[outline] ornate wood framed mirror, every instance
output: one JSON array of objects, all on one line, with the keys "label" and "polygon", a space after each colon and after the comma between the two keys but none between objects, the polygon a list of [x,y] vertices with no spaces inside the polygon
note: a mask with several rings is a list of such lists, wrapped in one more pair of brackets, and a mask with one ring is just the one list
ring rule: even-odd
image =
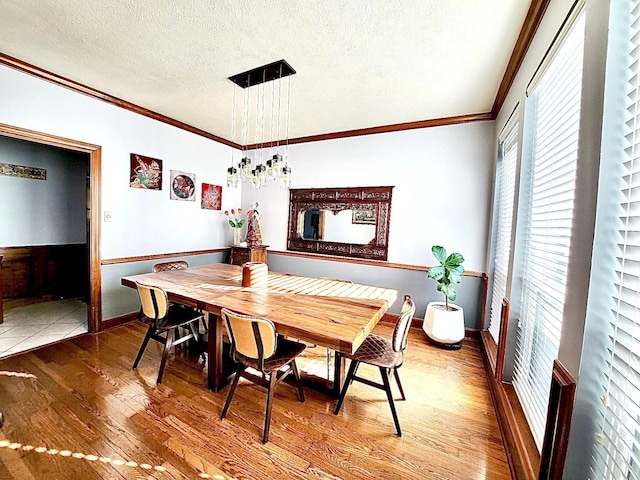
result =
[{"label": "ornate wood framed mirror", "polygon": [[387,260],[390,213],[393,186],[375,187],[329,188],[290,189],[290,201],[287,250],[379,260]]}]

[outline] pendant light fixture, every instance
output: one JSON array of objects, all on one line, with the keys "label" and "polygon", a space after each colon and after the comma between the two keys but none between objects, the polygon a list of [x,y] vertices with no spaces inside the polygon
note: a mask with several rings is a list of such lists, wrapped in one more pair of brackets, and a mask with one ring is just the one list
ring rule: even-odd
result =
[{"label": "pendant light fixture", "polygon": [[[248,155],[247,142],[249,114],[249,91],[245,88],[243,91],[243,106],[242,129],[242,150],[243,154],[239,164],[238,163],[239,176],[240,180],[244,182],[248,181],[250,177],[251,160]],[[249,80],[249,76],[247,74],[247,81]]]},{"label": "pendant light fixture", "polygon": [[[288,165],[288,152],[290,117],[291,91],[291,76],[297,72],[284,60],[280,61],[229,77],[234,84],[243,88],[242,131],[241,139],[242,147],[242,157],[236,167],[232,156],[232,165],[227,170],[227,186],[236,187],[239,181],[245,182],[249,181],[252,188],[260,188],[266,186],[268,179],[273,180],[279,179],[282,188],[289,188],[291,183],[291,169]],[[284,144],[284,152],[280,152],[283,146],[280,133],[281,121],[282,79],[288,77],[287,91],[286,138]],[[250,113],[250,87],[255,87],[256,110],[255,127],[255,144],[247,145]],[[265,92],[266,84],[271,82],[270,138],[268,142],[264,142],[265,98]],[[232,142],[235,137],[235,116],[236,106],[234,85],[232,121]],[[249,149],[254,149],[254,163],[249,156]],[[277,116],[277,127],[274,127],[274,116]]]},{"label": "pendant light fixture", "polygon": [[[231,166],[227,170],[227,186],[229,187],[236,188],[238,181],[238,170],[235,165],[234,156],[234,150],[235,149],[231,148]],[[235,143],[235,127],[236,122],[235,118],[236,104],[236,87],[235,84],[233,88],[232,103],[232,126],[231,141]]]},{"label": "pendant light fixture", "polygon": [[284,162],[281,171],[281,187],[286,188],[290,188],[291,182],[291,169],[288,165],[289,149],[289,140],[290,118],[291,90],[290,80],[291,81],[289,76],[288,83],[287,101],[286,124],[286,141]]}]

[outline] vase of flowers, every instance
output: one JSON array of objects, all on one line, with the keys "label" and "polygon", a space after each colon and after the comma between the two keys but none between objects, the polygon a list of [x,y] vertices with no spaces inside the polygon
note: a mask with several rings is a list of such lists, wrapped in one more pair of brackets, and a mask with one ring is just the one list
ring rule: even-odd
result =
[{"label": "vase of flowers", "polygon": [[242,208],[237,208],[237,213],[235,209],[231,209],[231,212],[227,211],[224,212],[228,218],[228,222],[231,227],[233,231],[233,245],[237,246],[240,244],[241,232],[242,227],[246,221],[241,217],[242,212]]}]

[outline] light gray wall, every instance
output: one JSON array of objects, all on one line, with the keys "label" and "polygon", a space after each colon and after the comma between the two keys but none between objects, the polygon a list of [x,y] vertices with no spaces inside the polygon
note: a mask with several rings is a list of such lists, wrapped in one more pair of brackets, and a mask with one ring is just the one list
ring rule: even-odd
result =
[{"label": "light gray wall", "polygon": [[[404,294],[410,294],[416,305],[415,318],[424,318],[427,303],[431,301],[443,301],[442,294],[436,291],[436,282],[426,278],[426,272],[414,270],[340,262],[311,258],[303,258],[269,253],[269,266],[272,271],[315,277],[324,277],[345,279],[358,283],[393,289],[398,291],[397,301],[388,310],[393,313],[399,313],[401,307]],[[464,309],[465,319],[465,327],[469,329],[481,329],[481,310],[483,291],[483,279],[478,277],[465,276],[461,284],[457,286],[458,298],[455,303]]]},{"label": "light gray wall", "polygon": [[39,180],[0,175],[0,246],[20,246],[78,244],[86,244],[86,178],[89,158],[87,154],[8,137],[0,136],[0,163],[4,163],[43,168],[46,169],[46,180]]},{"label": "light gray wall", "polygon": [[103,320],[138,311],[140,306],[136,291],[132,288],[123,286],[121,282],[121,277],[152,272],[153,266],[156,263],[178,260],[185,260],[192,266],[224,262],[228,261],[228,252],[167,258],[160,260],[151,260],[104,265],[102,269],[103,315]]}]

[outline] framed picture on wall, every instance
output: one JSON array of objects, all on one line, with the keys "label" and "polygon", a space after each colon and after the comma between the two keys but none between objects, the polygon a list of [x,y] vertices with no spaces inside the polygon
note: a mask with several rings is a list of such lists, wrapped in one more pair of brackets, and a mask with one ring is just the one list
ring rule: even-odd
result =
[{"label": "framed picture on wall", "polygon": [[41,180],[46,180],[46,169],[42,168],[3,163],[0,163],[0,175],[11,176],[30,179]]},{"label": "framed picture on wall", "polygon": [[352,212],[352,224],[370,224],[375,225],[376,223],[375,213],[373,210],[355,209]]},{"label": "framed picture on wall", "polygon": [[170,170],[170,199],[184,201],[195,201],[195,186],[196,178],[195,174],[183,172],[182,171]]},{"label": "framed picture on wall", "polygon": [[222,186],[218,186],[202,182],[202,192],[201,207],[202,209],[221,210]]},{"label": "framed picture on wall", "polygon": [[151,190],[161,190],[162,186],[162,160],[157,159],[137,154],[130,153],[130,187]]}]

